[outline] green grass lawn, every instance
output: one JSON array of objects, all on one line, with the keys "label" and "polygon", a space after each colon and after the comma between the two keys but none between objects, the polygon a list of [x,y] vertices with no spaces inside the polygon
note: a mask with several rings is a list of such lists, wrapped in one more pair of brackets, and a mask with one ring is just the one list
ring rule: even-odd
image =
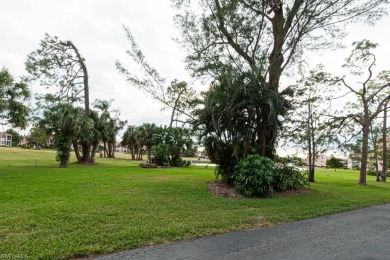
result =
[{"label": "green grass lawn", "polygon": [[[136,162],[121,160],[97,158],[97,165],[72,165],[65,169],[58,168],[54,160],[55,152],[43,150],[39,151],[14,148],[0,148],[0,254],[24,255],[31,259],[64,259],[118,251],[159,243],[163,243],[237,230],[248,229],[315,217],[381,203],[390,202],[390,185],[385,183],[376,183],[374,176],[368,176],[368,186],[357,186],[358,172],[343,170],[318,170],[316,174],[317,183],[311,185],[312,193],[266,199],[231,199],[212,196],[207,189],[207,182],[214,180],[214,170],[194,166],[187,168],[157,169],[143,169],[138,167]],[[38,166],[33,167],[35,158]]]}]

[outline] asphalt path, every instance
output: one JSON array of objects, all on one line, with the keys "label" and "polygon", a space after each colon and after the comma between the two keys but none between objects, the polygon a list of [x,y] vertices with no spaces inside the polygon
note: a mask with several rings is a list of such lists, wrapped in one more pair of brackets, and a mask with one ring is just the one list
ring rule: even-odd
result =
[{"label": "asphalt path", "polygon": [[104,260],[122,259],[179,260],[200,259],[198,260],[217,259],[225,260],[234,259],[336,259],[390,259],[390,203],[327,216],[285,224],[267,228],[229,233],[169,244],[146,247],[118,253],[96,257],[95,259]]}]

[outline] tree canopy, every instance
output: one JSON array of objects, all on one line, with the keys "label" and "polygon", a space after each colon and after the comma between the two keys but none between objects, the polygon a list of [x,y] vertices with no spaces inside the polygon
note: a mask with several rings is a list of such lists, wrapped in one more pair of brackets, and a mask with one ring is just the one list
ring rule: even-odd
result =
[{"label": "tree canopy", "polygon": [[326,161],[326,166],[329,168],[334,168],[336,170],[337,168],[341,168],[343,167],[343,163],[342,160],[333,156],[332,155],[330,159]]},{"label": "tree canopy", "polygon": [[298,0],[283,1],[279,0],[264,1],[250,0],[171,0],[180,12],[175,20],[182,34],[181,44],[187,49],[188,53],[186,61],[188,66],[198,76],[210,75],[217,76],[221,74],[221,69],[228,65],[233,67],[240,71],[255,71],[268,87],[278,88],[280,75],[291,61],[295,61],[303,50],[316,50],[337,45],[339,39],[345,35],[345,24],[358,21],[364,21],[372,24],[386,12],[387,0],[340,0],[332,1],[312,0],[308,1]]},{"label": "tree canopy", "polygon": [[346,124],[358,126],[358,130],[362,135],[361,160],[361,168],[359,184],[366,185],[366,177],[368,154],[369,152],[368,147],[370,128],[371,124],[386,107],[386,105],[390,100],[390,71],[382,71],[374,78],[373,69],[376,63],[376,57],[373,50],[378,46],[368,40],[361,40],[363,41],[353,43],[354,49],[351,54],[346,60],[344,67],[348,68],[351,74],[359,78],[359,82],[351,83],[344,77],[336,77],[330,81],[341,86],[345,91],[342,96],[349,94],[354,95],[356,99],[352,102],[348,102],[338,116],[332,116],[334,121],[341,125]]},{"label": "tree canopy", "polygon": [[28,87],[26,83],[22,81],[16,83],[13,76],[9,72],[5,67],[0,70],[0,119],[2,119],[2,124],[10,124],[14,127],[18,127],[25,128],[27,125],[27,121],[30,110],[24,103],[30,98],[30,92]]},{"label": "tree canopy", "polygon": [[331,101],[332,95],[324,79],[330,74],[323,72],[323,66],[319,65],[315,69],[311,70],[308,76],[304,76],[292,87],[296,90],[293,102],[294,109],[287,118],[282,136],[287,140],[302,149],[303,151],[308,153],[309,177],[310,182],[315,182],[315,161],[318,155],[323,153],[333,145],[337,140],[337,131],[328,124],[328,117],[326,116],[332,105]]},{"label": "tree canopy", "polygon": [[[49,93],[42,97],[45,101],[51,101],[49,106],[42,106],[50,109],[50,106],[56,106],[60,103],[64,103],[73,104],[84,101],[84,113],[86,120],[92,116],[90,109],[88,73],[84,56],[83,58],[76,46],[70,40],[64,41],[55,36],[51,36],[45,33],[45,38],[41,40],[40,47],[35,51],[29,54],[25,66],[29,76],[26,78],[30,81],[35,81],[39,80],[40,84],[50,88],[56,88]],[[82,146],[82,155],[80,156],[78,152],[78,143],[74,140],[73,144],[78,160],[89,163],[93,161],[94,151],[90,150],[93,144],[88,141],[94,139],[91,137],[78,139]]]},{"label": "tree canopy", "polygon": [[130,43],[130,50],[127,50],[127,53],[134,62],[139,66],[142,71],[143,75],[136,75],[130,71],[117,59],[116,64],[117,70],[123,75],[130,85],[134,86],[143,91],[164,105],[164,109],[171,109],[170,127],[172,127],[174,122],[187,123],[179,117],[183,115],[186,119],[191,118],[191,111],[193,110],[194,106],[193,100],[196,99],[196,93],[186,81],[173,80],[170,85],[166,86],[166,79],[153,67],[148,63],[145,56],[141,50],[129,28],[124,26],[127,38]]},{"label": "tree canopy", "polygon": [[[177,25],[181,31],[182,38],[178,40],[187,51],[186,64],[195,76],[204,77],[210,76],[215,79],[224,74],[227,68],[237,74],[251,73],[256,76],[259,89],[268,89],[274,92],[273,97],[270,101],[275,108],[280,99],[280,81],[281,77],[292,62],[300,58],[299,54],[306,50],[316,50],[337,45],[337,40],[344,36],[346,23],[361,20],[372,23],[384,14],[387,0],[340,0],[332,1],[312,0],[308,1],[298,0],[283,1],[279,0],[266,1],[246,0],[171,0],[180,12],[175,19]],[[278,128],[263,129],[261,135],[265,137],[260,149],[274,150]],[[269,152],[265,156],[272,158],[273,154]],[[261,116],[267,120],[266,112]],[[270,122],[264,124],[273,124],[271,116]]]},{"label": "tree canopy", "polygon": [[26,78],[30,81],[34,81],[39,80],[40,84],[49,88],[57,87],[54,95],[50,94],[50,98],[55,101],[72,103],[77,102],[84,101],[85,114],[89,116],[89,92],[88,73],[84,57],[82,57],[79,51],[73,43],[74,42],[68,40],[66,41],[61,40],[56,36],[45,34],[44,39],[41,40],[40,47],[35,51],[29,54],[25,66],[29,76]]}]

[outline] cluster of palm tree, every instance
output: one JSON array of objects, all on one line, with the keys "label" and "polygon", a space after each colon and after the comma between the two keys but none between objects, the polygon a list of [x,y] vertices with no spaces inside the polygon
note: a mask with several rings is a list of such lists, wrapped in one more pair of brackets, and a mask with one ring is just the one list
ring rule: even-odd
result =
[{"label": "cluster of palm tree", "polygon": [[145,123],[139,126],[130,125],[124,133],[121,144],[129,149],[132,160],[142,160],[142,156],[145,152],[149,162],[155,161],[157,164],[168,163],[172,166],[181,166],[182,162],[181,158],[183,151],[193,151],[193,145],[194,143],[191,137],[192,133],[190,129],[183,128],[155,126],[155,124]]},{"label": "cluster of palm tree", "polygon": [[281,125],[279,118],[287,113],[291,107],[291,103],[285,97],[293,94],[288,90],[278,93],[269,88],[264,87],[258,77],[252,73],[235,73],[232,71],[226,71],[210,88],[204,95],[203,106],[199,109],[195,110],[195,114],[193,124],[203,140],[207,152],[212,162],[216,163],[218,166],[216,174],[222,176],[222,178],[232,183],[234,182],[234,168],[237,163],[251,153],[256,153],[266,157],[273,158],[275,152],[274,150],[277,132]]},{"label": "cluster of palm tree", "polygon": [[[125,122],[120,120],[117,113],[113,116],[111,110],[109,112],[110,102],[101,100],[97,100],[94,105],[95,110],[91,110],[89,118],[85,116],[85,112],[83,108],[74,106],[68,103],[58,103],[44,110],[43,117],[40,121],[40,127],[44,128],[50,134],[54,136],[55,142],[55,146],[57,149],[57,161],[59,161],[60,167],[66,167],[69,163],[70,153],[72,146],[78,162],[86,162],[85,157],[90,157],[90,162],[94,163],[96,154],[99,149],[99,144],[103,142],[103,150],[105,157],[114,157],[114,149],[117,132],[124,126]],[[85,151],[85,147],[88,147],[88,151]]]}]

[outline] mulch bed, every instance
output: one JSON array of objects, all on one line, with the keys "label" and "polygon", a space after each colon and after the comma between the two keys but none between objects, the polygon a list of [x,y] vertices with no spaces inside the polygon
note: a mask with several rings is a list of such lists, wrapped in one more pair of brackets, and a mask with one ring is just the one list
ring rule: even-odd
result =
[{"label": "mulch bed", "polygon": [[[254,199],[252,198],[248,198],[238,193],[234,187],[230,186],[227,182],[223,181],[215,181],[211,182],[208,182],[208,188],[209,192],[216,196],[240,199]],[[308,189],[302,189],[298,190],[290,191],[279,192],[275,192],[271,197],[279,197],[297,195],[312,192],[312,190]]]}]

